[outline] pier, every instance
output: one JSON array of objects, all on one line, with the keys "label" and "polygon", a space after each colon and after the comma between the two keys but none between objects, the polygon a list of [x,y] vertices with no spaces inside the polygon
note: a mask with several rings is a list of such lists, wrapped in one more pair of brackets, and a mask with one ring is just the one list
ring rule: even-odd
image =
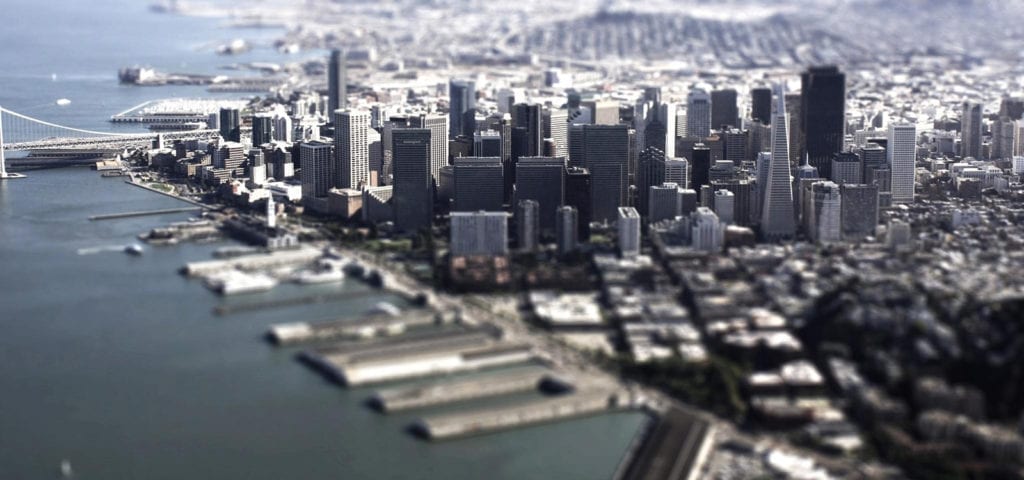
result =
[{"label": "pier", "polygon": [[697,480],[700,470],[710,451],[714,429],[712,422],[698,414],[676,405],[669,405],[666,411],[660,414],[647,424],[625,456],[613,478],[617,480]]},{"label": "pier", "polygon": [[281,250],[259,255],[246,255],[223,260],[212,260],[187,263],[182,270],[186,276],[201,276],[221,271],[234,269],[241,270],[251,270],[310,263],[321,257],[322,253],[319,249],[311,248],[301,248],[293,250]]},{"label": "pier", "polygon": [[371,399],[371,403],[385,413],[437,406],[445,404],[538,390],[550,372],[545,369],[537,368],[524,371],[498,372],[475,378],[442,381],[423,386],[406,387],[383,390],[376,393]]},{"label": "pier", "polygon": [[390,342],[369,342],[331,349],[324,349],[302,353],[300,358],[332,379],[345,385],[353,386],[471,371],[486,368],[527,362],[535,357],[532,349],[528,345],[499,343],[492,334],[481,331],[464,331],[460,332],[443,332],[419,338]]},{"label": "pier", "polygon": [[[403,333],[412,327],[442,323],[443,318],[430,311],[409,311],[397,316],[389,314],[376,314],[357,319],[342,319],[312,324],[305,322],[278,324],[271,326],[267,335],[269,340],[278,345],[290,345],[304,343],[349,339],[365,339],[398,335]],[[357,292],[361,296],[365,293]]]},{"label": "pier", "polygon": [[155,210],[126,212],[111,214],[107,214],[90,216],[89,220],[93,221],[106,220],[125,218],[144,216],[159,215],[176,213],[191,212],[201,210],[203,209],[200,207],[184,207],[180,208],[176,208]]},{"label": "pier", "polygon": [[596,389],[546,398],[510,406],[494,407],[465,412],[420,418],[413,426],[413,430],[431,440],[443,440],[487,433],[500,430],[565,419],[621,408],[624,404],[622,396],[629,393],[620,390]]}]

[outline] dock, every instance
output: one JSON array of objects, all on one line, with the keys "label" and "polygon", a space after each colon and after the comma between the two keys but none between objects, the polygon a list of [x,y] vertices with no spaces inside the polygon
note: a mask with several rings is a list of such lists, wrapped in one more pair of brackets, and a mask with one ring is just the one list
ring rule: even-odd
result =
[{"label": "dock", "polygon": [[95,221],[117,219],[134,217],[158,215],[177,213],[190,212],[202,210],[202,207],[183,207],[177,208],[141,211],[135,211],[111,214],[94,215],[89,217],[89,221]]},{"label": "dock", "polygon": [[700,415],[678,406],[670,405],[667,410],[651,421],[639,435],[637,440],[622,461],[618,470],[613,478],[617,480],[696,480],[699,476],[700,469],[710,452],[714,429],[712,423]]},{"label": "dock", "polygon": [[226,305],[219,305],[213,308],[214,313],[221,316],[254,311],[260,311],[269,309],[323,303],[338,302],[366,296],[369,292],[365,290],[356,290],[350,291],[299,296],[290,298]]},{"label": "dock", "polygon": [[388,413],[416,409],[485,398],[538,390],[551,371],[541,368],[536,368],[524,371],[504,372],[496,372],[481,377],[442,381],[423,386],[401,387],[379,391],[370,399],[371,403],[383,412]]},{"label": "dock", "polygon": [[303,264],[314,262],[322,256],[321,250],[309,247],[292,250],[281,250],[263,254],[241,256],[228,259],[193,262],[187,263],[182,270],[186,276],[201,276],[221,271],[234,269],[241,270],[251,270]]},{"label": "dock", "polygon": [[624,407],[623,391],[611,389],[595,389],[541,399],[515,405],[486,408],[472,411],[425,417],[417,421],[412,427],[414,431],[431,440],[443,440],[487,433],[541,423],[555,421],[603,412]]},{"label": "dock", "polygon": [[292,345],[306,343],[348,339],[365,339],[398,335],[406,332],[409,328],[440,323],[441,318],[431,311],[422,310],[403,312],[398,316],[387,314],[375,314],[356,319],[341,319],[318,323],[296,322],[272,325],[267,334],[268,339],[278,345]]},{"label": "dock", "polygon": [[355,386],[470,371],[486,368],[527,362],[535,357],[531,347],[525,345],[500,343],[492,333],[481,331],[465,331],[461,332],[446,332],[389,342],[383,341],[358,343],[341,347],[303,352],[300,358],[332,379],[345,385]]}]

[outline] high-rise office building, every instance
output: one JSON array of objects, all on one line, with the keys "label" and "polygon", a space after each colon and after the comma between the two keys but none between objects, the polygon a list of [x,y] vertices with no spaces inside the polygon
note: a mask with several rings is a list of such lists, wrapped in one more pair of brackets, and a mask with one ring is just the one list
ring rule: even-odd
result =
[{"label": "high-rise office building", "polygon": [[569,124],[567,133],[568,153],[569,156],[568,161],[570,166],[583,168],[585,165],[585,152],[583,140],[583,129],[584,125],[580,124]]},{"label": "high-rise office building", "polygon": [[517,204],[526,199],[537,201],[538,207],[538,215],[541,232],[553,232],[555,227],[555,215],[557,207],[564,205],[565,171],[565,165],[564,158],[556,157],[523,157],[516,163],[516,171],[515,200]]},{"label": "high-rise office building", "polygon": [[719,135],[722,141],[723,149],[723,158],[732,162],[734,165],[739,166],[743,161],[748,160],[748,138],[749,132],[745,130],[733,129],[722,131]]},{"label": "high-rise office building", "polygon": [[584,125],[583,130],[583,137],[585,165],[591,176],[591,212],[593,221],[612,221],[616,219],[618,207],[625,205],[628,182],[629,130],[626,125]]},{"label": "high-rise office building", "polygon": [[810,67],[802,76],[801,106],[802,116],[800,123],[805,143],[805,151],[809,158],[810,164],[816,167],[823,178],[831,178],[831,161],[834,155],[842,151],[845,132],[845,98],[846,94],[845,75],[835,66]]},{"label": "high-rise office building", "polygon": [[520,152],[520,156],[535,157],[543,155],[542,151],[544,135],[543,114],[542,105],[521,103],[513,106],[512,120],[514,128],[523,128],[525,133],[524,146],[525,150]]},{"label": "high-rise office building", "polygon": [[713,204],[715,213],[723,224],[733,224],[735,215],[736,196],[728,190],[722,189],[714,191],[714,199]]},{"label": "high-rise office building", "polygon": [[555,108],[549,108],[544,111],[544,138],[553,140],[555,148],[551,156],[566,158],[568,155],[568,113],[565,109]]},{"label": "high-rise office building", "polygon": [[370,113],[363,111],[346,110],[334,111],[335,138],[335,154],[337,158],[337,178],[334,186],[341,188],[359,189],[370,184],[369,146],[367,133],[370,128]]},{"label": "high-rise office building", "polygon": [[618,236],[618,246],[620,254],[623,258],[630,258],[635,257],[640,254],[640,227],[641,221],[639,213],[632,207],[619,207],[617,210],[617,216],[616,225]]},{"label": "high-rise office building", "polygon": [[[754,183],[748,179],[732,179],[725,181],[712,181],[710,187],[716,194],[722,190],[730,192],[733,197],[732,219],[722,218],[723,214],[719,212],[716,204],[716,212],[724,223],[728,223],[746,227],[752,226],[759,220],[759,213],[756,209],[758,205],[756,196],[757,192]],[[718,201],[717,196],[713,200]]]},{"label": "high-rise office building", "polygon": [[571,206],[565,205],[557,209],[556,216],[556,242],[559,255],[565,255],[578,249],[578,217],[576,209]]},{"label": "high-rise office building", "polygon": [[882,168],[886,168],[887,164],[887,156],[886,149],[875,143],[868,141],[865,145],[857,150],[861,160],[862,166],[862,178],[864,183],[872,183],[874,176],[874,171]]},{"label": "high-rise office building", "polygon": [[240,126],[241,122],[239,109],[230,108],[221,108],[219,112],[219,124],[220,136],[224,139],[231,142],[241,142],[241,133]]},{"label": "high-rise office building", "polygon": [[580,242],[588,242],[590,237],[590,224],[592,220],[591,208],[592,204],[591,193],[591,178],[588,170],[581,167],[567,167],[565,181],[565,192],[564,205],[575,207],[577,214],[577,237]]},{"label": "high-rise office building", "polygon": [[691,240],[692,248],[699,250],[711,252],[716,252],[721,250],[724,239],[724,227],[717,216],[710,208],[701,206],[697,208],[695,212],[690,216]]},{"label": "high-rise office building", "polygon": [[726,89],[712,91],[711,96],[711,107],[712,111],[711,120],[711,129],[726,129],[739,126],[738,99],[737,91],[733,89]]},{"label": "high-rise office building", "polygon": [[252,134],[251,138],[253,147],[259,147],[274,140],[273,136],[274,120],[272,114],[266,113],[259,113],[252,116]]},{"label": "high-rise office building", "polygon": [[272,137],[274,141],[279,141],[289,143],[293,142],[294,131],[292,119],[287,113],[281,113],[273,115],[273,120]]},{"label": "high-rise office building", "polygon": [[711,97],[704,90],[694,89],[689,92],[687,99],[687,136],[703,139],[709,136],[712,125]]},{"label": "high-rise office building", "polygon": [[682,193],[684,190],[676,184],[671,182],[666,182],[662,184],[649,187],[649,197],[650,201],[648,218],[648,222],[652,224],[665,220],[673,219],[678,216],[682,215]]},{"label": "high-rise office building", "polygon": [[860,241],[869,236],[873,236],[879,219],[879,194],[878,186],[865,184],[858,185],[844,184],[840,186],[842,235],[843,239],[849,241]]},{"label": "high-rise office building", "polygon": [[689,162],[684,158],[666,158],[665,165],[664,182],[671,182],[676,184],[683,189],[689,188]]},{"label": "high-rise office building", "polygon": [[507,230],[508,214],[504,212],[496,212],[479,211],[475,212],[453,212],[450,217],[450,247],[452,256],[503,256],[508,254],[508,235]]},{"label": "high-rise office building", "polygon": [[889,130],[888,151],[888,157],[892,179],[891,183],[892,203],[913,203],[914,199],[915,172],[916,166],[916,127],[912,124],[901,124],[899,125],[891,125]]},{"label": "high-rise office building", "polygon": [[300,169],[303,201],[308,204],[307,199],[324,198],[328,197],[328,192],[334,185],[336,173],[335,169],[336,163],[332,152],[333,148],[331,144],[318,141],[311,141],[300,144],[299,155],[302,168]]},{"label": "high-rise office building", "polygon": [[982,124],[983,108],[980,103],[965,102],[962,104],[961,127],[961,157],[965,158],[970,157],[977,159],[981,159],[982,153]]},{"label": "high-rise office building", "polygon": [[518,249],[525,251],[531,251],[536,250],[539,244],[540,229],[539,220],[539,204],[534,200],[527,199],[521,201],[516,204],[515,214],[517,231]]},{"label": "high-rise office building", "polygon": [[407,232],[430,227],[432,222],[434,197],[434,182],[431,175],[431,147],[433,135],[430,129],[420,128],[401,128],[392,130],[393,174],[393,191],[392,202],[395,213],[395,225],[398,230]]},{"label": "high-rise office building", "polygon": [[790,166],[788,124],[784,92],[781,87],[777,87],[775,93],[777,98],[772,117],[772,150],[768,163],[761,217],[761,232],[764,237],[772,240],[793,238],[795,231],[795,224],[792,185]]},{"label": "high-rise office building", "polygon": [[502,140],[500,132],[493,130],[488,130],[484,131],[479,131],[474,133],[474,139],[473,152],[475,157],[497,157],[501,162],[502,152]]},{"label": "high-rise office building", "polygon": [[863,183],[863,179],[862,175],[863,169],[860,156],[854,152],[842,152],[837,154],[833,158],[831,168],[832,175],[831,180],[838,184],[859,184]]},{"label": "high-rise office building", "polygon": [[454,211],[502,211],[504,202],[503,191],[504,186],[503,169],[500,157],[464,157],[454,159]]},{"label": "high-rise office building", "polygon": [[637,168],[635,179],[635,183],[637,188],[637,196],[635,205],[637,210],[643,217],[647,217],[649,213],[649,189],[654,186],[659,186],[666,181],[665,177],[666,171],[666,158],[664,153],[654,146],[646,148],[640,153]]},{"label": "high-rise office building", "polygon": [[429,114],[424,114],[417,117],[413,117],[409,119],[409,125],[414,128],[421,128],[430,130],[430,160],[429,164],[431,176],[435,183],[439,180],[440,168],[448,164],[448,153],[449,143],[447,139],[448,131],[448,119],[445,115]]},{"label": "high-rise office building", "polygon": [[693,147],[691,155],[691,178],[690,187],[695,190],[699,191],[702,186],[710,184],[710,171],[712,164],[712,158],[711,151],[705,144],[699,143]]},{"label": "high-rise office building", "polygon": [[339,109],[343,109],[347,108],[347,89],[346,66],[346,54],[340,50],[336,49],[331,51],[328,67],[328,99],[327,112],[333,112]]},{"label": "high-rise office building", "polygon": [[787,126],[789,136],[790,154],[789,160],[791,165],[799,165],[805,158],[805,135],[801,124],[803,116],[802,109],[803,100],[801,93],[794,93],[790,94],[785,94],[784,98],[786,105],[788,119]]},{"label": "high-rise office building", "polygon": [[809,192],[804,193],[804,210],[803,219],[805,232],[809,239],[821,243],[842,241],[841,218],[841,203],[842,199],[839,185],[829,181],[818,181],[809,185]]},{"label": "high-rise office building", "polygon": [[751,90],[751,116],[752,120],[759,122],[765,125],[769,125],[771,121],[772,93],[770,88],[764,87],[759,87]]},{"label": "high-rise office building", "polygon": [[471,139],[475,131],[476,95],[474,82],[470,80],[460,80],[452,79],[449,83],[449,137],[454,138],[461,135]]}]

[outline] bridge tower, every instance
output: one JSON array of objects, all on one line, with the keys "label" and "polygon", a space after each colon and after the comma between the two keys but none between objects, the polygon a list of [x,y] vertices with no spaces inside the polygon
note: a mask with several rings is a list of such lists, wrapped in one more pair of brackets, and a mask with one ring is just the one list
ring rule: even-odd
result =
[{"label": "bridge tower", "polygon": [[15,173],[10,173],[6,170],[3,135],[3,109],[0,105],[0,180],[18,178],[24,178],[24,175]]}]

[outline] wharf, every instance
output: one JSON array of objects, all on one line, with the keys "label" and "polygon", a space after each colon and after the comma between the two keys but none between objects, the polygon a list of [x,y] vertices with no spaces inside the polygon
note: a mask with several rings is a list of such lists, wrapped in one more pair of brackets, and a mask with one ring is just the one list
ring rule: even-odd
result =
[{"label": "wharf", "polygon": [[538,389],[551,372],[542,368],[534,368],[525,371],[497,372],[476,378],[441,381],[424,386],[402,387],[378,391],[371,399],[371,403],[385,413],[430,407],[445,404],[530,391]]},{"label": "wharf", "polygon": [[364,339],[400,335],[412,327],[441,323],[441,317],[430,310],[404,312],[398,316],[387,314],[372,314],[359,319],[341,319],[318,323],[297,322],[271,325],[267,335],[272,342],[279,345],[287,345],[345,339]]},{"label": "wharf", "polygon": [[532,349],[527,345],[499,343],[492,334],[480,331],[437,334],[404,341],[386,342],[380,341],[301,353],[300,358],[332,379],[346,385],[353,386],[477,370],[485,368],[526,362],[535,357]]},{"label": "wharf", "polygon": [[639,434],[637,441],[624,458],[613,479],[618,480],[689,480],[698,478],[700,469],[710,451],[714,429],[713,425],[710,421],[695,413],[675,405],[670,405]]},{"label": "wharf", "polygon": [[303,264],[313,262],[322,256],[321,250],[314,248],[301,248],[293,250],[279,250],[264,254],[239,256],[230,259],[193,262],[187,263],[182,272],[188,276],[201,276],[221,271],[233,269],[244,270],[250,270]]},{"label": "wharf", "polygon": [[97,215],[91,216],[88,219],[92,221],[105,220],[154,215],[189,212],[201,210],[201,207],[184,207],[180,208],[175,208],[154,210],[126,212],[121,213]]},{"label": "wharf", "polygon": [[431,440],[441,440],[488,433],[495,431],[592,414],[624,407],[622,395],[628,395],[624,390],[608,389],[595,389],[551,397],[511,406],[495,407],[465,412],[421,418],[413,426],[413,430]]},{"label": "wharf", "polygon": [[321,303],[338,302],[356,298],[365,297],[368,291],[362,290],[349,291],[300,296],[289,298],[265,301],[261,301],[238,304],[220,305],[213,308],[214,313],[221,316],[254,311],[260,311],[275,308],[280,308]]}]

